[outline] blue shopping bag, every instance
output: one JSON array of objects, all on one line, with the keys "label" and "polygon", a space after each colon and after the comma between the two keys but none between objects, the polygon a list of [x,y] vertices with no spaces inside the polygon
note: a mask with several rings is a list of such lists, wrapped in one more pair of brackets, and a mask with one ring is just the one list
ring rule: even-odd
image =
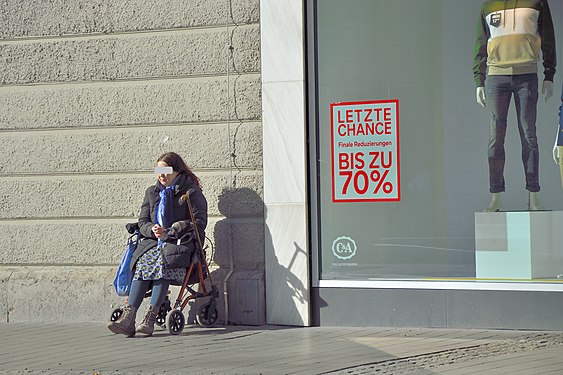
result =
[{"label": "blue shopping bag", "polygon": [[133,275],[130,269],[130,265],[132,256],[137,246],[139,239],[139,232],[135,232],[132,236],[129,237],[126,250],[122,258],[118,268],[116,274],[114,281],[114,285],[117,295],[122,296],[128,296],[130,291],[131,282],[133,277]]}]

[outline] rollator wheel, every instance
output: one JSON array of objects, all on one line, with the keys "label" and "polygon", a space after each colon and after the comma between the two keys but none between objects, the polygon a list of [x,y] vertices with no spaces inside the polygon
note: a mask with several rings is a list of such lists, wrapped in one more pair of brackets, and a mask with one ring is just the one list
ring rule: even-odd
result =
[{"label": "rollator wheel", "polygon": [[185,318],[183,314],[180,310],[175,309],[170,312],[167,317],[166,325],[170,334],[175,335],[179,335],[183,331],[185,324]]},{"label": "rollator wheel", "polygon": [[118,320],[121,316],[123,313],[123,309],[121,308],[117,308],[115,309],[114,309],[111,315],[110,320],[110,321],[114,322]]},{"label": "rollator wheel", "polygon": [[213,325],[217,321],[218,315],[217,310],[215,306],[212,307],[210,302],[199,306],[198,312],[196,316],[196,320],[200,326],[205,327],[209,327]]},{"label": "rollator wheel", "polygon": [[156,318],[156,324],[164,329],[166,329],[166,321],[167,313],[172,310],[171,307],[171,303],[167,295],[165,299],[165,300],[161,305],[159,309],[159,311]]},{"label": "rollator wheel", "polygon": [[165,324],[166,322],[166,314],[161,311],[159,311],[158,315],[157,313],[156,321],[155,321],[157,325],[161,327],[166,328]]}]

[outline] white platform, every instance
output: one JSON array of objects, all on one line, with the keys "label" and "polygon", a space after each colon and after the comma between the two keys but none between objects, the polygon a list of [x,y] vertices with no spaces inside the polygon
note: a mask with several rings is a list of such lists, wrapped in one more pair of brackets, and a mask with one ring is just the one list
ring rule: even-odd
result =
[{"label": "white platform", "polygon": [[554,279],[559,275],[563,274],[563,211],[536,211],[534,212],[513,212],[475,213],[476,277],[486,279]]}]

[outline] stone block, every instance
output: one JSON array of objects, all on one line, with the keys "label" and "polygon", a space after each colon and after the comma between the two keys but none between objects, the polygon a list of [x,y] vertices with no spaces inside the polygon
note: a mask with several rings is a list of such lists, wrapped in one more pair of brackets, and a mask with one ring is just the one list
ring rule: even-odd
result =
[{"label": "stone block", "polygon": [[263,192],[260,180],[260,189],[257,185],[258,181],[255,181],[255,184],[249,184],[247,180],[241,179],[245,175],[235,175],[233,179],[233,185],[222,190],[218,196],[218,201],[217,205],[220,212],[225,217],[229,218],[254,217],[258,212],[261,217],[264,211]]},{"label": "stone block", "polygon": [[[17,43],[7,43],[0,48],[0,84],[6,85],[50,82],[99,81],[132,79],[152,77],[173,77],[193,75],[212,75],[227,74],[227,67],[230,73],[260,72],[260,44],[258,24],[247,26],[240,26],[228,32],[225,28],[197,29],[169,32],[112,35],[92,38],[68,38],[52,40],[34,40]],[[232,53],[228,48],[228,43],[232,43]],[[228,58],[231,63],[229,67],[226,62]]]},{"label": "stone block", "polygon": [[204,77],[121,83],[101,83],[84,85],[40,86],[29,87],[25,86],[7,87],[0,91],[0,129],[20,130],[27,129],[116,127],[120,126],[177,124],[191,122],[212,122],[231,121],[235,123],[244,120],[259,120],[261,115],[261,89],[260,76],[256,74],[226,77]]},{"label": "stone block", "polygon": [[115,271],[114,267],[61,266],[57,267],[11,267],[1,266],[0,271],[0,281],[8,307],[6,317],[11,322],[35,321],[54,322],[64,321],[68,322],[107,321],[114,307],[124,303],[124,298],[116,295],[112,284]]},{"label": "stone block", "polygon": [[236,271],[229,277],[227,285],[228,287],[227,294],[229,309],[229,324],[254,325],[260,325],[265,324],[265,302],[264,275],[263,271],[256,270],[254,271]]},{"label": "stone block", "polygon": [[0,264],[11,264],[28,265],[33,264],[52,265],[63,264],[86,265],[103,264],[107,265],[118,264],[125,249],[126,240],[129,235],[125,229],[126,222],[135,222],[135,218],[128,220],[124,219],[114,220],[82,220],[47,222],[28,222],[24,221],[4,222],[0,224],[0,242],[4,244],[0,249]]},{"label": "stone block", "polygon": [[0,9],[0,17],[3,21],[0,25],[0,39],[7,39],[40,36],[55,36],[72,34],[104,34],[126,32],[183,28],[233,24],[242,24],[257,23],[259,19],[259,0],[232,0],[228,2],[223,0],[171,0],[167,1],[151,0],[133,0],[127,1],[117,0],[78,0],[66,2],[56,1],[4,0]]},{"label": "stone block", "polygon": [[[218,319],[218,324],[225,324],[227,319],[229,324],[254,325],[261,325],[265,324],[265,308],[264,275],[263,271],[234,270],[232,272],[227,268],[221,268],[213,271],[211,276],[214,284],[219,292],[219,298],[217,299]],[[200,299],[194,302],[191,310],[185,313],[189,321],[195,321],[195,313],[199,305],[207,300]],[[173,289],[172,297],[176,298],[177,294],[177,289]],[[225,311],[227,306],[228,312]]]},{"label": "stone block", "polygon": [[264,270],[264,227],[262,218],[258,218],[253,220],[226,219],[215,222],[214,229],[215,247],[216,247],[214,260],[220,267],[229,267],[231,254],[232,251],[233,263],[237,269],[252,270]]},{"label": "stone block", "polygon": [[241,279],[236,281],[235,293],[234,298],[235,305],[231,314],[231,323],[245,325],[261,325],[265,323],[265,307],[264,284],[264,279]]},{"label": "stone block", "polygon": [[[4,244],[0,249],[0,264],[35,265],[118,265],[126,248],[127,240],[130,235],[125,228],[125,223],[136,222],[136,218],[129,219],[121,219],[105,220],[101,219],[63,220],[48,222],[33,221],[29,222],[25,221],[3,222],[0,226],[0,242]],[[216,219],[209,219],[206,236],[207,235],[213,244],[224,239],[214,237],[214,228]]]},{"label": "stone block", "polygon": [[262,175],[261,171],[239,171],[230,176],[222,175],[214,176],[216,175],[203,176],[202,180],[204,192],[210,208],[210,215],[224,216],[228,217],[237,218],[247,217],[254,218],[263,216],[263,206],[262,202],[263,196]]},{"label": "stone block", "polygon": [[8,293],[7,287],[9,278],[10,278],[13,270],[9,268],[0,266],[0,322],[9,322],[9,314]]},{"label": "stone block", "polygon": [[30,178],[0,180],[1,189],[0,206],[6,208],[0,212],[0,217],[6,219],[35,218],[72,218],[76,219],[88,217],[137,217],[146,189],[155,178],[151,176],[140,177],[124,176],[115,177],[83,176],[76,177],[64,176],[56,176],[42,179]]},{"label": "stone block", "polygon": [[8,132],[0,133],[0,143],[3,147],[4,160],[0,165],[0,175],[21,174],[78,173],[151,171],[158,156],[170,150],[178,152],[193,169],[229,169],[234,162],[238,168],[259,169],[262,164],[261,139],[262,131],[260,123],[253,122],[240,124],[213,124],[149,127],[141,127],[33,132]]},{"label": "stone block", "polygon": [[[39,179],[33,177],[11,178],[0,179],[0,208],[0,219],[16,219],[71,218],[75,219],[86,218],[125,218],[138,217],[145,192],[148,186],[154,183],[154,178],[153,174],[141,175],[110,175],[77,176],[69,175],[52,176]],[[203,183],[204,193],[208,201],[208,216],[222,216],[218,207],[220,201],[219,197],[223,191],[231,186],[231,177],[227,175],[199,174]],[[248,186],[248,190],[256,189],[255,195],[259,198],[261,186],[261,172],[246,172],[238,175],[237,181],[240,186]],[[259,205],[248,205],[245,212],[258,216],[262,215],[263,211]],[[245,201],[239,201],[238,206],[245,207]]]}]

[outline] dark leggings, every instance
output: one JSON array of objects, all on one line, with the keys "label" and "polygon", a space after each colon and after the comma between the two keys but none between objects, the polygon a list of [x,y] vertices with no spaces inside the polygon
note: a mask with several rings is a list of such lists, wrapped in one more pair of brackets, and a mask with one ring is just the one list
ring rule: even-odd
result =
[{"label": "dark leggings", "polygon": [[150,300],[150,304],[156,306],[160,306],[163,302],[167,294],[170,283],[170,281],[165,279],[161,279],[157,280],[133,280],[131,286],[128,302],[137,309],[139,308],[142,302],[149,287],[151,282],[153,283],[151,296]]}]

